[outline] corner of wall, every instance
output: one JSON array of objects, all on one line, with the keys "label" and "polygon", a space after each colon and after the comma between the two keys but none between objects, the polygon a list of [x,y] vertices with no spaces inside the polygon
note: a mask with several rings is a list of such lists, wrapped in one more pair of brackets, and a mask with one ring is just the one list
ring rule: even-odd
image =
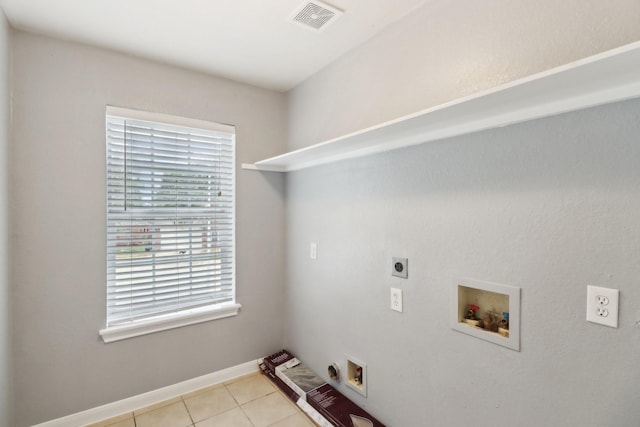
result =
[{"label": "corner of wall", "polygon": [[10,235],[9,184],[10,178],[9,163],[10,149],[11,127],[11,31],[3,10],[0,7],[0,101],[0,164],[0,255],[0,307],[0,425],[12,426],[13,388],[12,349],[12,327],[11,300]]}]

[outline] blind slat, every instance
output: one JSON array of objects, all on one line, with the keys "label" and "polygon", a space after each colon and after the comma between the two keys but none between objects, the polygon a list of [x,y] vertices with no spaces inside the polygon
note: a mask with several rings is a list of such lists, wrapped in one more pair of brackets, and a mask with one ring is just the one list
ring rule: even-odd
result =
[{"label": "blind slat", "polygon": [[[107,176],[107,327],[155,316],[199,307],[235,301],[234,246],[234,213],[235,137],[233,133],[107,115],[106,126],[107,152],[106,160]],[[221,125],[210,124],[212,128],[229,128]]]}]

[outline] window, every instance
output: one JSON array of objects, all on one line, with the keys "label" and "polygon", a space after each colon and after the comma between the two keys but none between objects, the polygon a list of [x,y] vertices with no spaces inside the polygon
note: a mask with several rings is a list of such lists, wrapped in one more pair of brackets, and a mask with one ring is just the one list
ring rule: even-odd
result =
[{"label": "window", "polygon": [[105,342],[237,314],[240,307],[235,300],[234,243],[235,130],[232,126],[107,106],[106,126],[107,284],[107,327],[100,332]]}]

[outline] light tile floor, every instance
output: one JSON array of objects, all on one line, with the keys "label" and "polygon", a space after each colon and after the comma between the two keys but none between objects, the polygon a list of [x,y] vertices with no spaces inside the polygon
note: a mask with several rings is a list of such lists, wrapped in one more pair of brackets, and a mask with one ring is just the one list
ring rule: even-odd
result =
[{"label": "light tile floor", "polygon": [[299,408],[259,372],[225,383],[213,386],[144,408],[93,424],[86,427],[311,427],[316,426]]}]

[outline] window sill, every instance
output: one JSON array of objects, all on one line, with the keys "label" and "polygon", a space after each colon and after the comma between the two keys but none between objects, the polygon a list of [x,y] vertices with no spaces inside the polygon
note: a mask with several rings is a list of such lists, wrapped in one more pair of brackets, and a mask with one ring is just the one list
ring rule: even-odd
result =
[{"label": "window sill", "polygon": [[185,326],[228,317],[236,316],[241,308],[240,304],[235,303],[213,308],[195,309],[184,312],[157,317],[134,323],[105,328],[99,331],[99,333],[105,343],[109,343],[134,337]]}]

